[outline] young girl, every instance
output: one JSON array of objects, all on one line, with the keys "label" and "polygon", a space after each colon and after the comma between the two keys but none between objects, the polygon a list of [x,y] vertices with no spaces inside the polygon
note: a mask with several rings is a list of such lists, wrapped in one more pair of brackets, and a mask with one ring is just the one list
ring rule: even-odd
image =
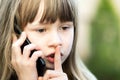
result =
[{"label": "young girl", "polygon": [[[75,52],[76,48],[77,38],[77,20],[76,11],[75,7],[74,0],[3,0],[1,1],[0,10],[0,56],[1,62],[2,60],[1,67],[3,72],[1,78],[1,80],[96,80],[96,79],[83,64],[81,60],[76,58],[76,54],[78,54],[79,53]],[[38,58],[42,58],[45,62],[46,66],[45,72],[42,76],[38,76],[36,66]],[[21,35],[18,37],[15,32],[14,27],[18,26],[22,31]],[[21,48],[22,44],[23,44],[27,37],[30,41],[32,43],[25,46],[24,47],[22,52]],[[30,56],[32,50],[33,50],[35,49],[34,53]]]}]

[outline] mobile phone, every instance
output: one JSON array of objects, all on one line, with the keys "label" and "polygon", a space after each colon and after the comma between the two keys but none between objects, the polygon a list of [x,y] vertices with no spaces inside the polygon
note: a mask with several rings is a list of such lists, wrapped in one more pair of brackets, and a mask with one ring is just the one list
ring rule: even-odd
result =
[{"label": "mobile phone", "polygon": [[[36,66],[38,74],[38,76],[43,76],[45,71],[46,65],[44,60],[43,60],[40,56],[36,62]],[[14,30],[17,35],[20,35],[22,31],[17,24],[14,23]],[[30,40],[27,38],[26,39],[22,45],[21,48],[22,53],[23,52],[24,46],[29,45],[27,44],[31,44]],[[35,50],[32,50],[29,57],[31,57],[33,53],[34,52],[38,50],[33,49]]]}]

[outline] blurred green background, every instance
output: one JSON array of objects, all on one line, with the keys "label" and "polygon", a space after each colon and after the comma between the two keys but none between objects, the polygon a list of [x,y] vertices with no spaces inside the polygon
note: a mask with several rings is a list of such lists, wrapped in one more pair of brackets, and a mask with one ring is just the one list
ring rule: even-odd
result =
[{"label": "blurred green background", "polygon": [[110,0],[102,0],[102,3],[101,1],[98,11],[97,9],[97,13],[94,19],[91,24],[92,28],[91,35],[92,33],[91,37],[92,41],[91,39],[91,46],[92,50],[91,53],[92,55],[90,59],[88,60],[87,65],[88,67],[98,79],[99,80],[120,80],[120,23],[119,18],[116,14],[114,8],[111,4]]}]

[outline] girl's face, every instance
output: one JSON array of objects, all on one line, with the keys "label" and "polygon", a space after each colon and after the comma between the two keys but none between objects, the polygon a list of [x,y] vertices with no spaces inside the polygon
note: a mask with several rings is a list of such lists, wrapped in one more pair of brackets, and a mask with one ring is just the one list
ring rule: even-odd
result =
[{"label": "girl's face", "polygon": [[72,47],[74,35],[74,29],[73,22],[70,21],[62,22],[58,19],[53,23],[40,23],[39,21],[42,16],[42,12],[43,8],[42,10],[43,7],[40,6],[37,14],[33,22],[32,23],[28,23],[25,27],[24,30],[26,33],[28,38],[31,42],[37,46],[38,50],[41,50],[43,53],[44,59],[46,63],[46,67],[49,68],[53,69],[54,67],[54,57],[55,51],[57,46],[60,46],[61,60],[62,60],[61,62],[63,63],[69,55]]}]

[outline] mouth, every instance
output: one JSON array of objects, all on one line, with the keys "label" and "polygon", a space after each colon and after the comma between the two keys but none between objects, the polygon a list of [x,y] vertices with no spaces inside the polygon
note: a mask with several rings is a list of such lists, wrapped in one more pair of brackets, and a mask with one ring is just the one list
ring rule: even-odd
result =
[{"label": "mouth", "polygon": [[55,53],[53,53],[47,56],[46,57],[47,61],[53,64],[54,63],[54,59]]},{"label": "mouth", "polygon": [[[50,55],[46,56],[47,61],[53,64],[54,64],[55,53],[51,53]],[[61,58],[63,56],[62,52],[61,54]]]}]

